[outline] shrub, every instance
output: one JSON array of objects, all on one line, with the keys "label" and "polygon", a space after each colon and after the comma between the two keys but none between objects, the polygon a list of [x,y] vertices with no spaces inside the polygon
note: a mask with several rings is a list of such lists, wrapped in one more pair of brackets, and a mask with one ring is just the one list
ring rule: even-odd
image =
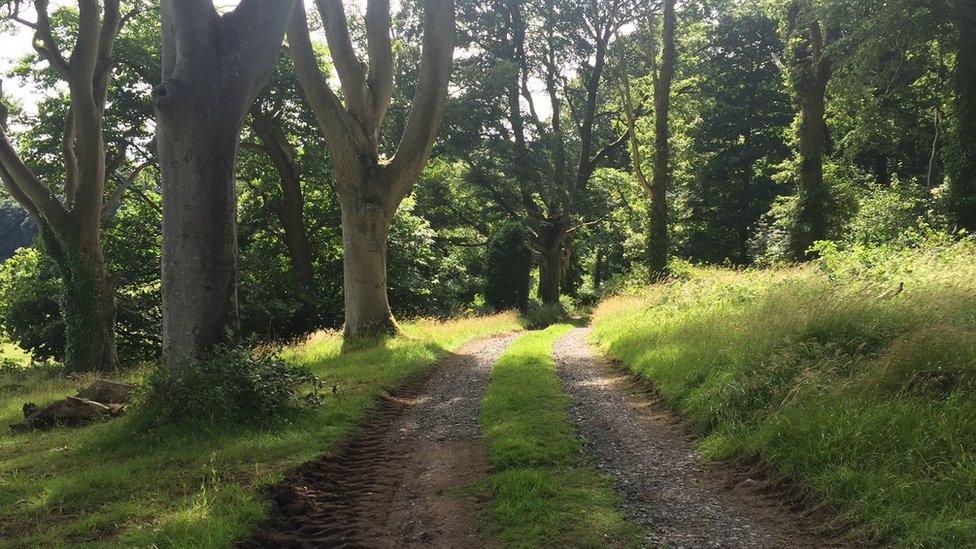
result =
[{"label": "shrub", "polygon": [[569,316],[565,307],[562,303],[548,305],[544,304],[532,303],[524,312],[524,317],[527,328],[532,330],[545,328],[549,326],[567,321]]},{"label": "shrub", "polygon": [[[192,423],[214,424],[259,425],[286,419],[308,404],[314,404],[318,399],[319,379],[308,370],[285,363],[276,355],[236,348],[217,350],[207,359],[190,362],[178,368],[160,367],[149,376],[143,387],[143,398],[139,413],[145,420],[157,424]],[[305,392],[306,387],[314,391],[309,394]]]},{"label": "shrub", "polygon": [[527,310],[531,271],[533,260],[533,253],[529,244],[526,229],[521,224],[510,223],[503,226],[490,238],[486,255],[485,278],[485,294],[486,302],[497,311],[512,309]]},{"label": "shrub", "polygon": [[39,360],[62,360],[65,346],[64,324],[57,299],[61,290],[61,284],[56,274],[56,268],[49,258],[34,248],[22,248],[0,266],[0,331],[5,338],[13,342]]}]

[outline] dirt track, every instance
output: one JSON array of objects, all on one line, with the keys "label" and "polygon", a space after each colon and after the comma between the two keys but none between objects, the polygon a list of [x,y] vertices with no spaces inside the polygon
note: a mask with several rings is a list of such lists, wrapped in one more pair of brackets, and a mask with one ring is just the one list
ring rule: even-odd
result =
[{"label": "dirt track", "polygon": [[487,476],[487,454],[479,422],[481,401],[488,383],[491,367],[516,336],[505,336],[472,342],[444,361],[425,379],[417,380],[386,398],[360,434],[323,458],[297,468],[273,490],[275,506],[267,522],[241,547],[480,547],[472,520],[479,504],[460,489]]},{"label": "dirt track", "polygon": [[651,399],[623,373],[615,369],[591,347],[588,341],[589,329],[576,329],[555,345],[557,370],[565,391],[573,397],[570,413],[584,442],[585,450],[598,468],[614,477],[616,486],[626,499],[625,506],[632,519],[646,527],[649,533],[646,542],[648,546],[711,548],[816,548],[838,546],[812,533],[807,520],[785,508],[781,498],[762,494],[753,488],[762,483],[739,478],[729,472],[704,467],[694,451],[694,438],[661,402]]},{"label": "dirt track", "polygon": [[[516,337],[509,335],[473,342],[443,361],[433,372],[386,397],[360,432],[327,456],[293,470],[273,491],[275,505],[268,519],[242,547],[483,547],[485,542],[475,530],[475,516],[483,506],[466,488],[488,476],[487,452],[479,421],[481,405],[492,366]],[[556,368],[565,391],[573,397],[570,415],[595,466],[613,477],[631,519],[647,528],[646,547],[729,548],[813,548],[841,546],[816,534],[812,519],[787,508],[782,494],[760,492],[761,482],[745,479],[739,472],[702,465],[694,450],[694,437],[666,407],[594,351],[587,341],[589,329],[576,329],[555,345]]]}]

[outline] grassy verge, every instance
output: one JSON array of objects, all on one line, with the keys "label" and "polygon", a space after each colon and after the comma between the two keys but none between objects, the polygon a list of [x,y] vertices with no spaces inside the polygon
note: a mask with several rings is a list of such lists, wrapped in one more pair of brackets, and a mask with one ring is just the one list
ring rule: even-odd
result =
[{"label": "grassy verge", "polygon": [[638,530],[624,519],[618,508],[619,499],[608,480],[582,462],[579,446],[567,417],[569,397],[563,393],[556,375],[552,355],[552,347],[556,340],[570,330],[571,326],[557,325],[540,332],[530,333],[517,340],[493,368],[490,384],[483,403],[482,421],[489,444],[491,474],[489,481],[492,498],[487,520],[491,535],[502,545],[516,547],[566,547],[628,546],[635,542]]},{"label": "grassy verge", "polygon": [[10,364],[24,366],[28,365],[30,361],[30,355],[12,343],[5,342],[0,339],[0,367],[8,363]]},{"label": "grassy verge", "polygon": [[903,546],[944,547],[976,545],[976,250],[972,244],[934,244],[916,251],[858,249],[844,253],[828,250],[824,260],[810,267],[760,272],[692,269],[689,278],[607,301],[595,312],[595,338],[614,357],[655,383],[672,405],[696,423],[705,435],[701,450],[711,458],[759,455],[787,475],[795,475],[823,494],[842,517],[859,526],[859,533]]},{"label": "grassy verge", "polygon": [[263,514],[266,504],[258,488],[280,479],[287,469],[320,455],[357,423],[381,391],[432,365],[444,353],[473,338],[518,328],[514,314],[444,322],[411,323],[404,326],[407,335],[369,349],[341,355],[341,338],[331,333],[320,334],[285,352],[285,359],[307,365],[331,384],[338,384],[339,395],[330,395],[325,404],[300,420],[268,430],[227,429],[183,432],[137,433],[127,418],[82,429],[60,429],[45,433],[12,436],[7,426],[19,418],[23,401],[45,403],[70,393],[85,381],[29,372],[4,373],[17,379],[0,379],[0,386],[13,385],[12,392],[0,393],[0,546],[43,546],[93,544],[101,546],[225,547],[246,533]]}]

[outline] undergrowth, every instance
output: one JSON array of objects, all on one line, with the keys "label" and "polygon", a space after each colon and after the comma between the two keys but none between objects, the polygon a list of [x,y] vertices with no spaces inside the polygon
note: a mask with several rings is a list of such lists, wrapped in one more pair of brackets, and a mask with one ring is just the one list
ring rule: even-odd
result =
[{"label": "undergrowth", "polygon": [[625,520],[618,508],[619,499],[608,480],[582,461],[579,445],[567,416],[569,397],[562,392],[556,373],[551,351],[555,342],[573,327],[563,324],[523,336],[506,351],[493,368],[489,387],[483,402],[482,421],[489,446],[491,503],[486,518],[487,528],[491,536],[507,547],[598,547],[635,545],[638,529]]},{"label": "undergrowth", "polygon": [[595,311],[595,339],[612,355],[640,375],[651,379],[668,400],[706,435],[700,449],[710,458],[759,455],[786,475],[798,477],[824,496],[843,523],[857,524],[856,535],[908,547],[976,546],[976,247],[971,243],[932,242],[915,250],[858,247],[845,251],[823,247],[823,259],[811,266],[767,271],[738,271],[691,268],[682,279],[611,299]]},{"label": "undergrowth", "polygon": [[[0,372],[0,385],[9,389],[0,393],[0,547],[17,547],[90,545],[102,547],[226,547],[247,534],[262,517],[268,503],[262,487],[280,480],[287,469],[320,456],[360,420],[382,391],[431,366],[439,357],[472,338],[519,328],[514,314],[441,322],[425,321],[403,324],[405,335],[356,352],[341,353],[341,336],[326,331],[284,351],[281,357],[291,365],[308,369],[330,386],[321,405],[268,426],[251,427],[231,422],[214,425],[183,423],[145,430],[134,415],[80,429],[63,428],[41,433],[12,434],[6,426],[21,418],[21,405],[27,400],[42,405],[72,393],[91,379],[38,373]],[[129,381],[140,382],[148,372],[139,371],[126,374]]]}]

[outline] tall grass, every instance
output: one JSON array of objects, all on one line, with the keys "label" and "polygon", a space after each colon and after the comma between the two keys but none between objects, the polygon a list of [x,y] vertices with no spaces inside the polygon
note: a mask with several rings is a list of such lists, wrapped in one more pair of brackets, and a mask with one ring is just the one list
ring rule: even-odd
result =
[{"label": "tall grass", "polygon": [[[285,359],[307,366],[339,390],[337,395],[329,394],[324,404],[290,423],[264,429],[168,429],[146,433],[135,430],[130,417],[81,429],[59,429],[44,433],[13,435],[5,427],[19,418],[22,402],[29,400],[42,404],[69,393],[85,382],[28,371],[16,379],[0,379],[0,385],[17,384],[11,392],[0,393],[0,541],[0,546],[57,546],[87,544],[126,547],[226,547],[248,532],[263,514],[267,503],[259,487],[278,481],[287,469],[320,455],[354,426],[383,390],[431,366],[441,356],[471,338],[508,331],[519,327],[514,314],[441,322],[423,321],[404,325],[406,335],[357,352],[341,354],[341,338],[335,333],[320,333],[285,351]],[[136,382],[143,373],[130,374]]]},{"label": "tall grass", "polygon": [[759,455],[784,473],[797,476],[824,495],[843,518],[857,524],[859,534],[911,547],[976,546],[976,251],[972,243],[932,243],[920,249],[857,248],[844,252],[826,247],[823,260],[813,266],[759,272],[692,268],[687,278],[608,300],[595,311],[595,339],[611,354],[640,375],[651,379],[670,402],[706,434],[700,449],[710,458]]},{"label": "tall grass", "polygon": [[619,500],[608,480],[584,463],[567,414],[569,398],[561,389],[552,356],[554,343],[573,327],[563,324],[523,336],[509,348],[494,367],[483,405],[482,420],[489,445],[491,502],[487,520],[490,536],[507,547],[597,547],[634,545],[639,529],[626,521],[618,508]]}]

